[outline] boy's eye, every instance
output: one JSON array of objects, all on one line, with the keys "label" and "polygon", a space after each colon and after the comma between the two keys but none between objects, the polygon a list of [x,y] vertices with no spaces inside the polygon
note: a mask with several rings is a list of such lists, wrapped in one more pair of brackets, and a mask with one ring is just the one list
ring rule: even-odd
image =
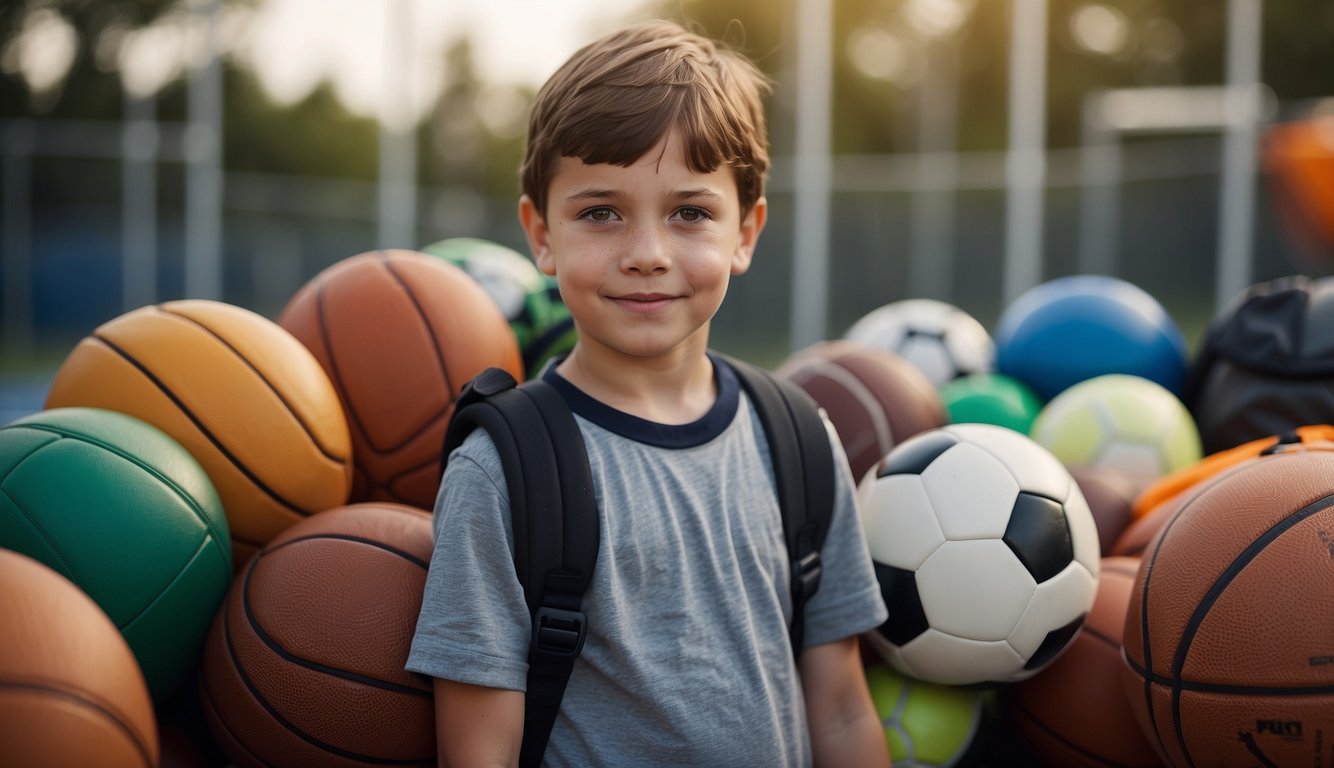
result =
[{"label": "boy's eye", "polygon": [[614,213],[610,208],[604,207],[595,207],[587,210],[580,214],[580,218],[602,223],[611,221],[614,217]]},{"label": "boy's eye", "polygon": [[693,222],[705,220],[709,218],[709,214],[700,208],[690,207],[686,207],[679,210],[678,214],[684,221]]}]

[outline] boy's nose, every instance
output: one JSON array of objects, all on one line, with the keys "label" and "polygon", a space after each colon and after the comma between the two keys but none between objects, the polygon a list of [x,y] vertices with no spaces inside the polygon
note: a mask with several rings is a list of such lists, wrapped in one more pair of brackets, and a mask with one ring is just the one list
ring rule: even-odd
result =
[{"label": "boy's nose", "polygon": [[641,227],[630,233],[622,260],[622,268],[627,271],[649,274],[667,271],[671,262],[666,233],[659,227]]}]

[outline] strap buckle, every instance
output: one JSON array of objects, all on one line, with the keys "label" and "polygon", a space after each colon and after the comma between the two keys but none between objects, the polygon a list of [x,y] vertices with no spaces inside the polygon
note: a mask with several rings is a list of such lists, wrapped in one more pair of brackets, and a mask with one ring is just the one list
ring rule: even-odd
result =
[{"label": "strap buckle", "polygon": [[546,606],[540,606],[535,614],[533,628],[533,654],[541,653],[548,656],[574,658],[579,655],[586,637],[587,620],[584,611],[572,611]]},{"label": "strap buckle", "polygon": [[798,560],[792,576],[794,596],[803,602],[814,594],[819,588],[822,572],[822,567],[819,552],[815,551],[806,555]]}]

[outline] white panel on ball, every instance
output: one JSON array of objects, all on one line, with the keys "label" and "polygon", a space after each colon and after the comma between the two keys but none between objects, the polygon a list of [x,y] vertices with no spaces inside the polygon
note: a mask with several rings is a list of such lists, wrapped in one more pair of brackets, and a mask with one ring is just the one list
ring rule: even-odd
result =
[{"label": "white panel on ball", "polygon": [[917,585],[927,619],[932,628],[957,637],[982,641],[1002,640],[1009,636],[1028,605],[1036,587],[1032,577],[1003,541],[994,539],[947,541],[916,572]]},{"label": "white panel on ball", "polygon": [[[950,540],[963,540],[984,537],[998,538],[1004,534],[1012,506],[1020,488],[1011,472],[993,455],[974,444],[961,443],[950,448],[937,458],[920,475],[945,537]],[[947,431],[954,432],[954,427],[946,427]]]},{"label": "white panel on ball", "polygon": [[893,520],[879,515],[863,518],[863,526],[870,551],[877,562],[909,570],[916,570],[945,540],[920,476],[912,475],[895,475],[876,482],[863,484],[859,491],[861,509],[893,509]]}]

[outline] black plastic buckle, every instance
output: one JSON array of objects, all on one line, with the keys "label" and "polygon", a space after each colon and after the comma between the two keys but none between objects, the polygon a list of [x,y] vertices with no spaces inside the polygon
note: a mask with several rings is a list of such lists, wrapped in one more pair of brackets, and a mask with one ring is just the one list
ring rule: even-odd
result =
[{"label": "black plastic buckle", "polygon": [[586,614],[581,611],[572,611],[544,606],[540,606],[534,618],[534,631],[533,646],[535,650],[547,654],[562,657],[577,657],[580,653],[586,637]]},{"label": "black plastic buckle", "polygon": [[797,562],[795,571],[793,575],[793,593],[800,599],[805,600],[812,596],[818,589],[821,581],[822,567],[819,552],[817,551],[804,556]]}]

